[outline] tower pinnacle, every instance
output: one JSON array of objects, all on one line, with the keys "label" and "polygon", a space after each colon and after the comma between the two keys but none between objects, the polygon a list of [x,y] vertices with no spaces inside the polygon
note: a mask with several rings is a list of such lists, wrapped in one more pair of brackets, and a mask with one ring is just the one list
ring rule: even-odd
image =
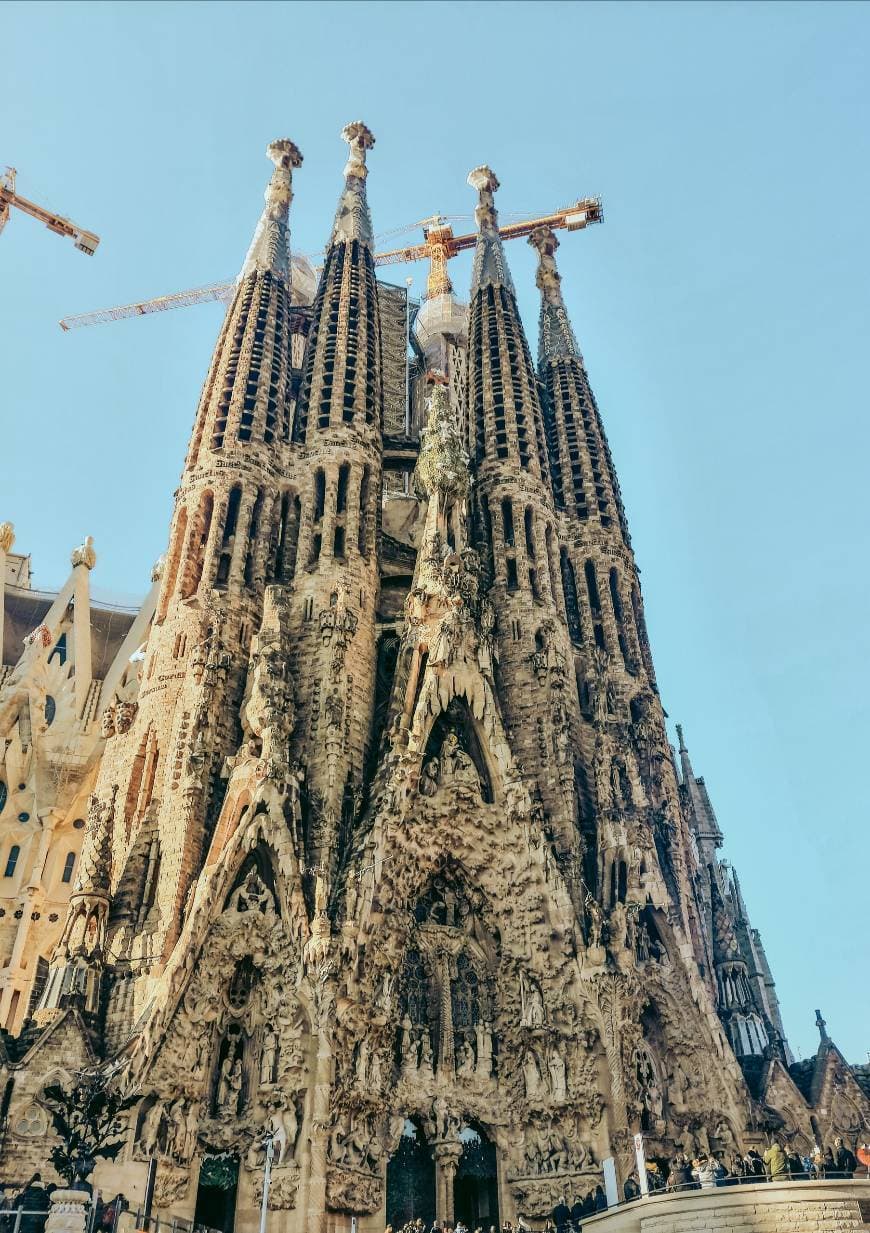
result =
[{"label": "tower pinnacle", "polygon": [[513,295],[514,289],[510,273],[508,269],[498,228],[498,216],[494,201],[494,193],[500,188],[500,182],[490,167],[482,165],[469,172],[467,183],[478,192],[478,204],[475,210],[475,218],[479,233],[474,258],[471,288],[472,297],[479,290],[488,286],[502,285]]},{"label": "tower pinnacle", "polygon": [[366,125],[360,121],[354,121],[344,127],[340,135],[349,147],[348,160],[344,168],[345,186],[340,196],[334,222],[331,240],[332,245],[356,241],[372,250],[374,245],[373,230],[366,195],[366,180],[368,173],[365,153],[375,145],[375,138]]},{"label": "tower pinnacle", "polygon": [[551,227],[543,226],[535,229],[528,237],[528,243],[537,250],[539,261],[536,283],[542,295],[540,317],[539,344],[539,363],[544,363],[547,359],[566,358],[582,358],[564,304],[561,287],[561,277],[556,266],[555,255],[559,242]]},{"label": "tower pinnacle", "polygon": [[298,147],[288,139],[279,139],[269,144],[265,154],[276,166],[264,195],[265,207],[258,223],[249,249],[237,280],[239,284],[253,272],[268,272],[290,287],[289,210],[292,199],[292,170],[299,167],[303,160]]}]

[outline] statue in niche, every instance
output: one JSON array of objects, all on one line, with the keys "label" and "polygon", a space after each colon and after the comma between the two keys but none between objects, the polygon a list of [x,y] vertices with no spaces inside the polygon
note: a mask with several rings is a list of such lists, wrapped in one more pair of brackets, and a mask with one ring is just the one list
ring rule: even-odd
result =
[{"label": "statue in niche", "polygon": [[523,972],[520,983],[521,1005],[521,1026],[539,1028],[544,1026],[544,1009],[541,991],[536,981],[528,977]]},{"label": "statue in niche", "polygon": [[333,689],[331,693],[326,696],[323,704],[326,721],[328,728],[337,729],[341,727],[344,716],[344,703],[337,689]]},{"label": "statue in niche", "polygon": [[156,1100],[144,1117],[140,1131],[139,1140],[143,1152],[148,1158],[157,1154],[163,1117],[163,1105],[160,1100]]},{"label": "statue in niche", "polygon": [[183,1098],[179,1098],[169,1106],[167,1113],[167,1123],[166,1146],[167,1155],[181,1161],[185,1160],[185,1153],[187,1141],[187,1123],[185,1107]]},{"label": "statue in niche", "polygon": [[278,1057],[278,1039],[271,1025],[267,1024],[264,1030],[260,1061],[260,1084],[269,1085],[275,1081]]},{"label": "statue in niche", "polygon": [[380,1091],[382,1084],[382,1067],[380,1054],[376,1052],[372,1055],[368,1071],[368,1084],[375,1092]]},{"label": "statue in niche", "polygon": [[475,1026],[477,1053],[477,1073],[487,1078],[492,1075],[492,1035],[489,1023],[478,1022]]},{"label": "statue in niche", "polygon": [[268,1126],[272,1136],[275,1149],[275,1166],[281,1166],[287,1156],[291,1161],[294,1157],[296,1140],[298,1132],[298,1117],[294,1101],[290,1098],[286,1107],[275,1111],[270,1116]]},{"label": "statue in niche", "polygon": [[565,1061],[557,1048],[551,1048],[548,1060],[548,1067],[552,1096],[558,1101],[563,1101],[567,1099],[567,1078]]},{"label": "statue in niche", "polygon": [[496,620],[494,606],[485,596],[481,602],[478,622],[479,632],[477,651],[479,669],[484,676],[492,677],[493,671],[493,662],[496,656],[496,652],[494,644],[494,633]]},{"label": "statue in niche", "polygon": [[469,1041],[465,1038],[462,1042],[457,1052],[457,1067],[456,1072],[458,1077],[470,1077],[475,1074],[476,1060],[473,1049]]},{"label": "statue in niche", "polygon": [[261,879],[256,869],[251,869],[242,885],[235,893],[233,906],[238,913],[243,913],[249,911],[267,912],[273,905],[272,895]]},{"label": "statue in niche", "polygon": [[533,1050],[527,1050],[524,1056],[522,1067],[526,1098],[533,1099],[541,1094],[542,1088],[542,1078],[536,1054]]},{"label": "statue in niche", "polygon": [[590,948],[600,948],[602,944],[603,926],[604,922],[603,911],[594,896],[588,891],[584,903],[588,924],[588,944]]},{"label": "statue in niche", "polygon": [[435,795],[438,792],[440,767],[437,758],[430,758],[424,764],[422,769],[419,787],[419,792],[421,796],[430,797]]},{"label": "statue in niche", "polygon": [[440,622],[429,657],[429,664],[449,666],[463,640],[463,629],[465,622],[465,614],[463,610],[463,602],[460,596],[454,595],[451,599],[449,608]]},{"label": "statue in niche", "polygon": [[434,1079],[433,1062],[433,1055],[430,1032],[428,1028],[423,1028],[422,1035],[420,1053],[419,1071],[424,1078],[430,1079]]},{"label": "statue in niche", "polygon": [[242,1086],[242,1065],[240,1056],[235,1056],[229,1051],[221,1066],[218,1089],[217,1103],[218,1111],[223,1114],[234,1118],[238,1115]]},{"label": "statue in niche", "polygon": [[472,759],[462,747],[456,731],[449,731],[445,737],[441,752],[441,773],[451,779],[456,786],[466,786],[480,794],[480,780]]},{"label": "statue in niche", "polygon": [[419,1062],[419,1038],[415,1035],[410,1017],[406,1014],[402,1020],[400,1041],[401,1067],[403,1074],[410,1074],[417,1070]]}]

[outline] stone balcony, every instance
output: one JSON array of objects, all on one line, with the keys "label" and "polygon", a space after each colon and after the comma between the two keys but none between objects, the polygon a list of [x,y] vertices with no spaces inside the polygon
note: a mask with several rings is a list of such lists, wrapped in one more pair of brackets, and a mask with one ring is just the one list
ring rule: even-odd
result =
[{"label": "stone balcony", "polygon": [[582,1221],[583,1233],[866,1233],[870,1226],[870,1180],[824,1180],[727,1186],[676,1193],[662,1193],[639,1199]]}]

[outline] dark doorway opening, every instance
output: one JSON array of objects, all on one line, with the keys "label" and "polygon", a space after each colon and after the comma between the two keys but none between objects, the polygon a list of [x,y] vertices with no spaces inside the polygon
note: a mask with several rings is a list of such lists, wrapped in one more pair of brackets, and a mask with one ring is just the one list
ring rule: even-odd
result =
[{"label": "dark doorway opening", "polygon": [[422,1129],[416,1121],[406,1120],[399,1144],[387,1167],[387,1223],[398,1229],[412,1220],[422,1218],[427,1229],[435,1219],[435,1169],[432,1154]]},{"label": "dark doorway opening", "polygon": [[496,1148],[477,1124],[463,1124],[460,1133],[463,1148],[454,1182],[454,1213],[456,1221],[462,1220],[469,1228],[499,1226]]},{"label": "dark doorway opening", "polygon": [[233,1233],[234,1228],[239,1166],[238,1156],[205,1156],[201,1165],[194,1218],[195,1224],[205,1226],[223,1233]]}]

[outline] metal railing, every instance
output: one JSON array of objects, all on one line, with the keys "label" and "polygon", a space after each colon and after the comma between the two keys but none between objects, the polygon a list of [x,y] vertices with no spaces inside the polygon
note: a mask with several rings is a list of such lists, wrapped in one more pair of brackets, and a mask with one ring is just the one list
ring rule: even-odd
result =
[{"label": "metal railing", "polygon": [[137,1207],[121,1212],[113,1228],[112,1233],[221,1233],[204,1224],[178,1216],[161,1216],[150,1215],[146,1217],[143,1208]]}]

